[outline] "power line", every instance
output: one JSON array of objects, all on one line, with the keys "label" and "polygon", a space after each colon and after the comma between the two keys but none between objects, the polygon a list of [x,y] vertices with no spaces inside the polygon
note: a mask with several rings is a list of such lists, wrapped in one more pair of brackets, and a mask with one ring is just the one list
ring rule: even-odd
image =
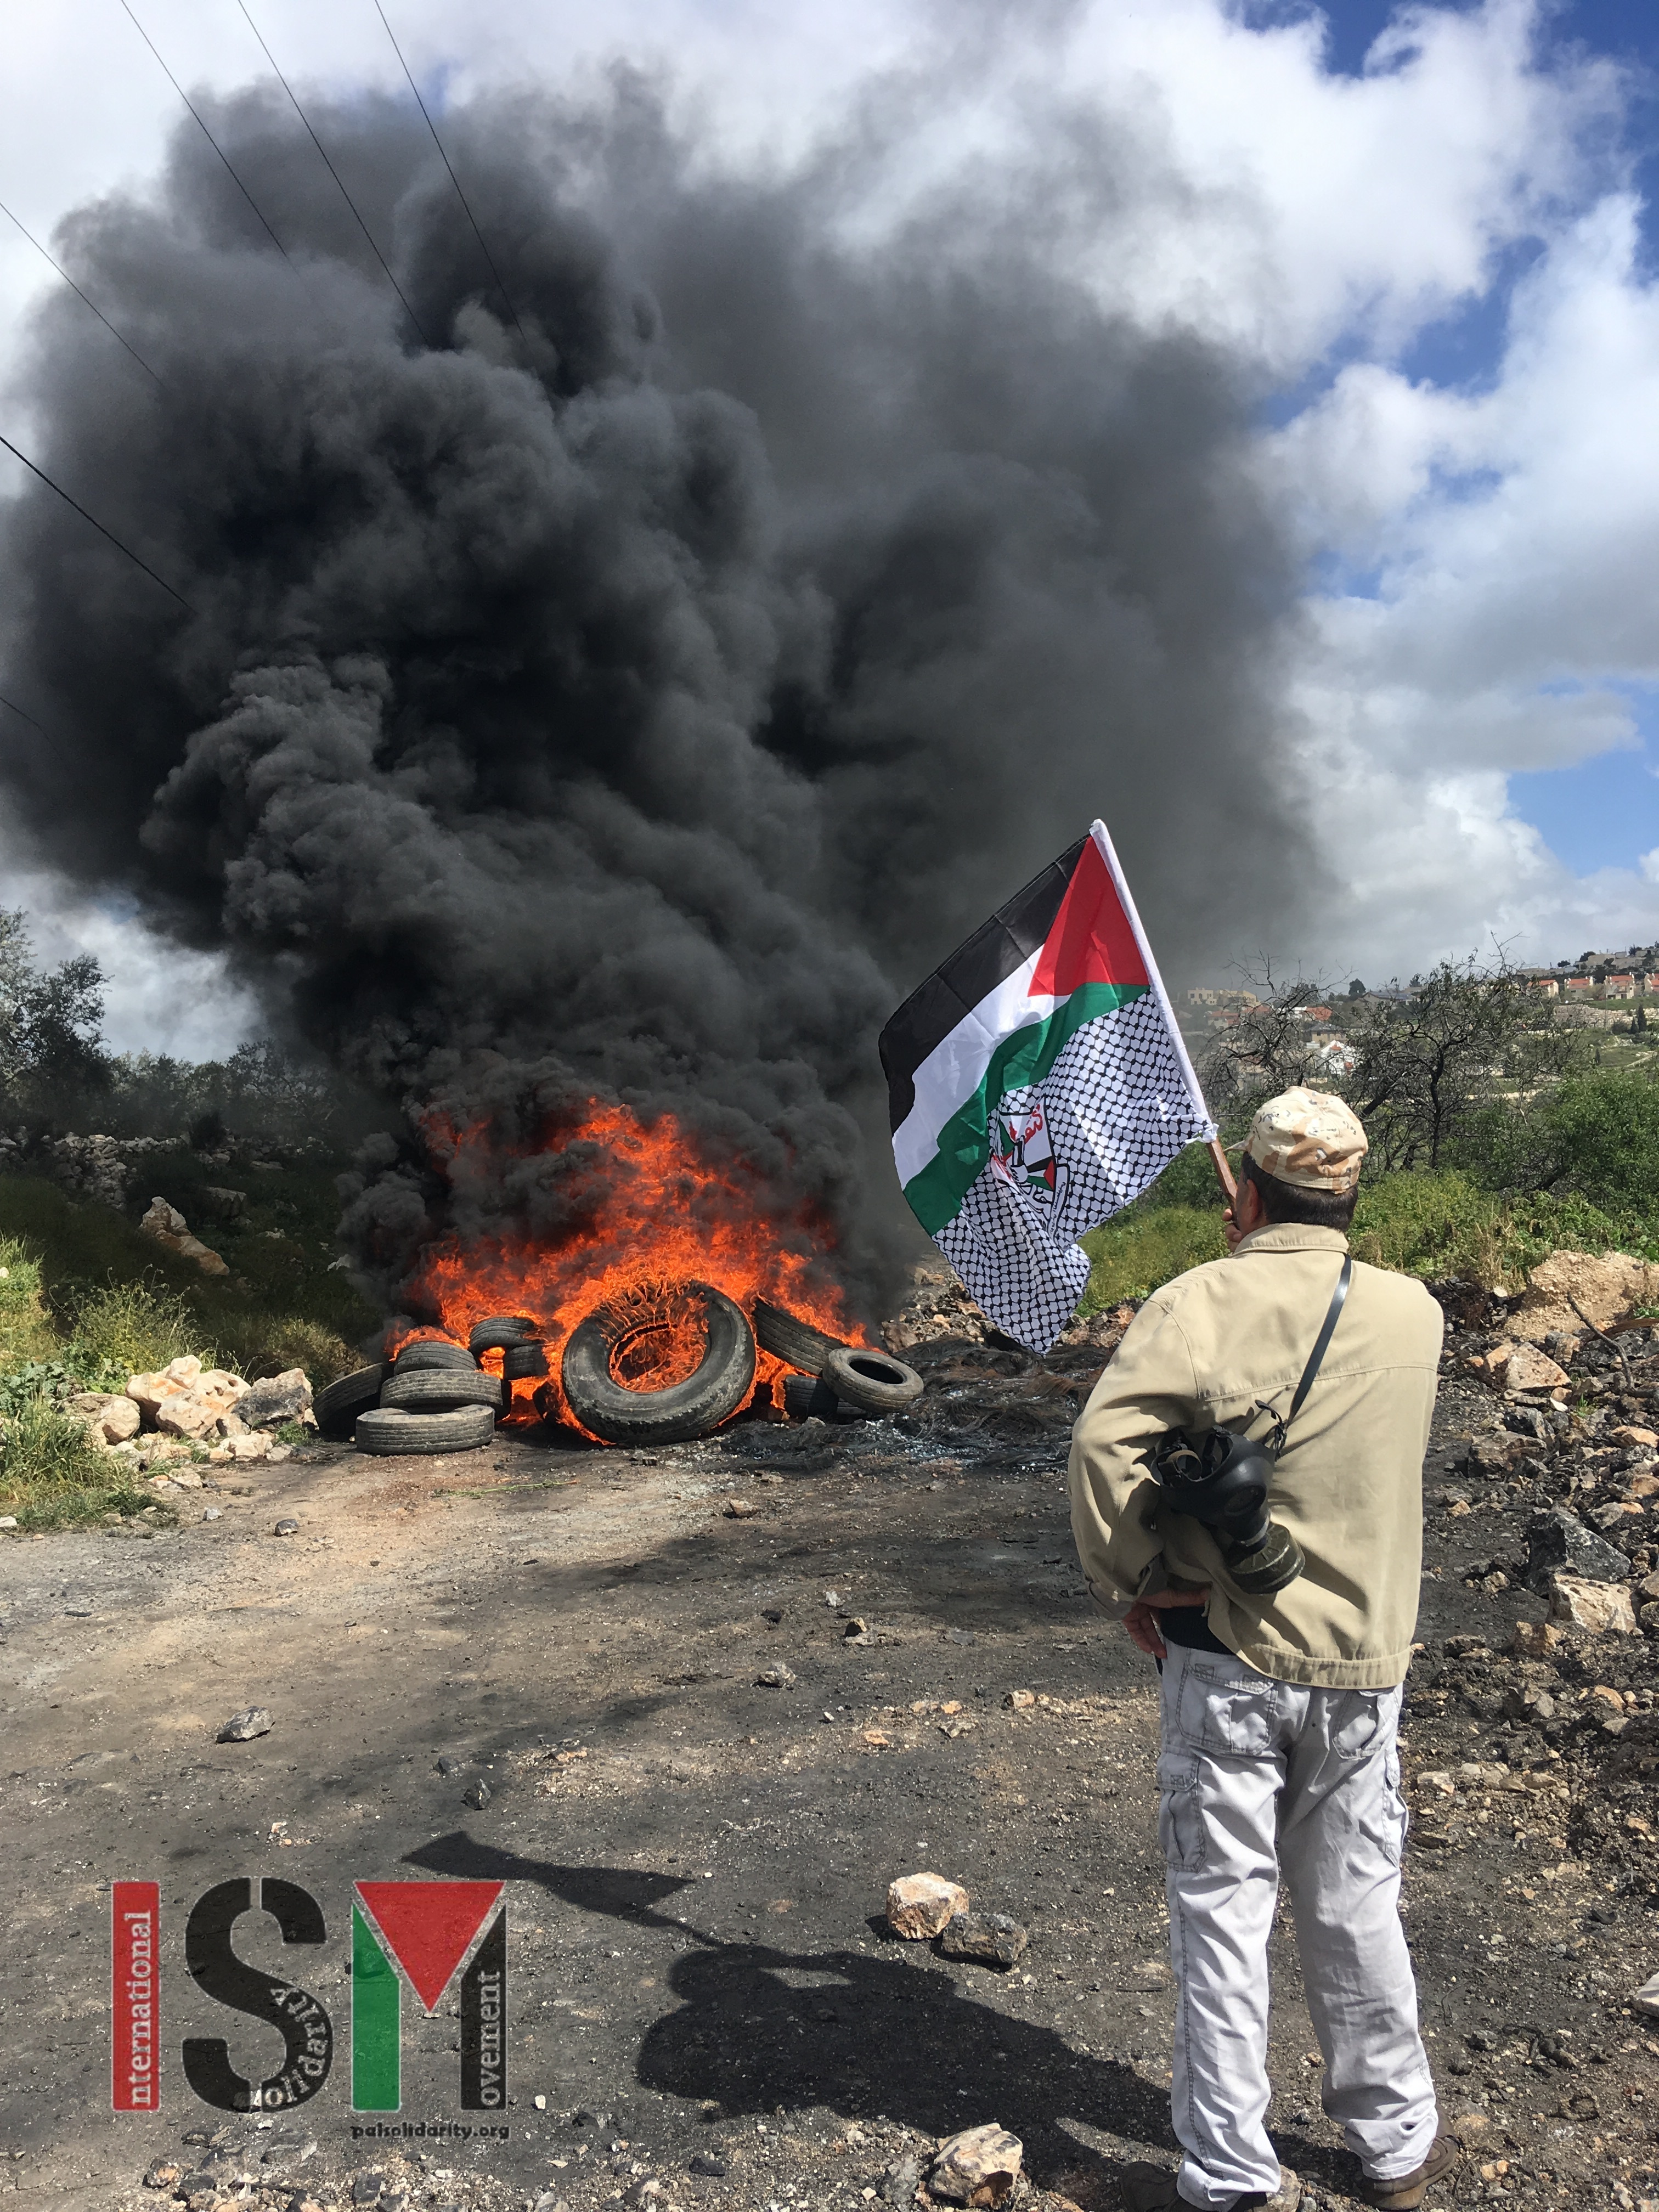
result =
[{"label": "power line", "polygon": [[267,59],[345,201],[422,344],[431,348],[428,338],[395,276],[283,74],[279,68],[243,0],[237,1]]},{"label": "power line", "polygon": [[51,735],[46,727],[3,695],[0,695],[0,707],[3,707],[45,736]]},{"label": "power line", "polygon": [[121,4],[200,129],[260,224],[285,260],[289,260],[290,257],[201,115],[189,98],[144,29],[127,0],[121,0]]},{"label": "power line", "polygon": [[33,234],[9,208],[0,202],[0,211],[5,214],[26,239],[47,262],[132,357],[160,385],[163,380],[49,252]]},{"label": "power line", "polygon": [[5,437],[0,434],[0,445],[43,482],[96,530],[113,544],[192,616],[198,612],[188,601],[101,523]]},{"label": "power line", "polygon": [[422,97],[380,1],[374,0],[376,9],[442,160],[504,302],[522,338],[529,339],[446,151]]}]

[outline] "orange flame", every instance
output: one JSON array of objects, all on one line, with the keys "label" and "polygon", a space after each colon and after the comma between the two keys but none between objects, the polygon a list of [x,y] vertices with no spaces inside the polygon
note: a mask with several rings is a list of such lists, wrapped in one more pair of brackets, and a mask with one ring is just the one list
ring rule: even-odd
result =
[{"label": "orange flame", "polygon": [[[541,1239],[510,1243],[487,1236],[463,1243],[453,1237],[428,1249],[413,1302],[439,1322],[404,1337],[441,1334],[463,1343],[477,1322],[495,1315],[526,1314],[540,1322],[550,1373],[548,1383],[515,1382],[512,1413],[536,1419],[535,1393],[542,1389],[547,1413],[577,1426],[564,1400],[559,1372],[562,1345],[595,1308],[628,1292],[694,1279],[715,1285],[751,1316],[756,1297],[766,1297],[842,1340],[856,1334],[843,1295],[826,1268],[827,1230],[806,1212],[780,1218],[760,1179],[738,1159],[714,1162],[670,1115],[647,1124],[624,1107],[593,1103],[580,1126],[534,1155],[503,1153],[487,1122],[461,1131],[433,1117],[423,1129],[431,1157],[454,1191],[498,1187],[514,1158],[556,1160],[562,1225]],[[659,1389],[694,1371],[704,1352],[701,1322],[667,1312],[663,1327],[633,1342],[614,1375],[626,1388]],[[763,1403],[787,1367],[763,1351],[757,1353],[756,1399]],[[485,1353],[482,1364],[499,1373],[501,1355]]]}]

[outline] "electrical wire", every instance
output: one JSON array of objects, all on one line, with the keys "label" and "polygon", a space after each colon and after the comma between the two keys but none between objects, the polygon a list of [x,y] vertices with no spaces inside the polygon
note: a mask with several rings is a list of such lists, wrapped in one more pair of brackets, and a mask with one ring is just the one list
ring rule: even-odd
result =
[{"label": "electrical wire", "polygon": [[246,0],[238,0],[239,6],[317,150],[345,201],[422,344],[429,348],[431,343],[379,246],[300,104],[289,83],[282,72],[246,6]]},{"label": "electrical wire", "polygon": [[507,311],[521,337],[528,343],[527,336],[441,141],[432,118],[380,1],[374,0],[375,8],[444,164]]},{"label": "electrical wire", "polygon": [[203,133],[268,236],[285,261],[291,260],[276,232],[258,205],[203,118],[167,65],[126,0],[119,0],[125,10]]},{"label": "electrical wire", "polygon": [[188,601],[101,523],[2,434],[0,445],[46,484],[163,589],[193,617],[198,612]]},{"label": "electrical wire", "polygon": [[3,695],[0,695],[0,708],[4,708],[35,729],[45,737],[51,734],[41,724]]},{"label": "electrical wire", "polygon": [[164,381],[49,252],[9,207],[0,201],[0,213],[5,214],[24,237],[46,261],[131,356],[159,385]]}]

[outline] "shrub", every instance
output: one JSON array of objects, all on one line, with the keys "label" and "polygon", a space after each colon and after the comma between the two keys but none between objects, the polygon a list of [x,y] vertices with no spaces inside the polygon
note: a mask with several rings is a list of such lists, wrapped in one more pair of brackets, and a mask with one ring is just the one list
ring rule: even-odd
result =
[{"label": "shrub", "polygon": [[1644,1074],[1602,1070],[1569,1077],[1547,1100],[1540,1116],[1553,1155],[1551,1188],[1576,1193],[1611,1213],[1659,1211],[1659,1088]]},{"label": "shrub", "polygon": [[1424,1276],[1464,1276],[1493,1286],[1504,1274],[1505,1263],[1505,1210],[1502,1200],[1458,1171],[1395,1172],[1362,1184],[1351,1241],[1355,1256],[1373,1265]]},{"label": "shrub", "polygon": [[133,1474],[120,1460],[94,1445],[82,1423],[67,1415],[45,1394],[27,1395],[3,1419],[3,1449],[0,1450],[0,1501],[25,1530],[82,1523],[111,1511],[132,1512],[148,1502],[137,1488]]},{"label": "shrub", "polygon": [[189,1352],[201,1357],[205,1366],[216,1364],[216,1353],[204,1341],[201,1324],[180,1293],[143,1279],[122,1281],[112,1279],[84,1298],[75,1313],[70,1351],[89,1367],[106,1365],[125,1374],[154,1370]]},{"label": "shrub", "polygon": [[315,1389],[362,1365],[363,1356],[329,1324],[301,1316],[269,1314],[252,1308],[234,1310],[227,1304],[216,1316],[219,1334],[218,1358],[250,1381],[297,1367],[304,1369]]}]

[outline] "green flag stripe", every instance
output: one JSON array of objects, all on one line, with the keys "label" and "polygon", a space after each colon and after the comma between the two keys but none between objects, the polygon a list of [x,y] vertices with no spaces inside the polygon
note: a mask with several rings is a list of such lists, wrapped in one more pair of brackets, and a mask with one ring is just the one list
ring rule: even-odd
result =
[{"label": "green flag stripe", "polygon": [[988,1156],[988,1120],[993,1103],[1010,1091],[1040,1080],[1048,1073],[1064,1047],[1088,1023],[1117,1011],[1147,994],[1147,986],[1090,983],[1080,986],[1046,1018],[1012,1032],[996,1047],[978,1090],[952,1115],[939,1132],[934,1158],[904,1186],[904,1196],[925,1230],[932,1236],[956,1217],[968,1190],[985,1167]]},{"label": "green flag stripe", "polygon": [[400,1990],[398,1977],[356,1902],[352,1909],[351,2106],[355,2112],[397,2112],[400,2105]]}]

